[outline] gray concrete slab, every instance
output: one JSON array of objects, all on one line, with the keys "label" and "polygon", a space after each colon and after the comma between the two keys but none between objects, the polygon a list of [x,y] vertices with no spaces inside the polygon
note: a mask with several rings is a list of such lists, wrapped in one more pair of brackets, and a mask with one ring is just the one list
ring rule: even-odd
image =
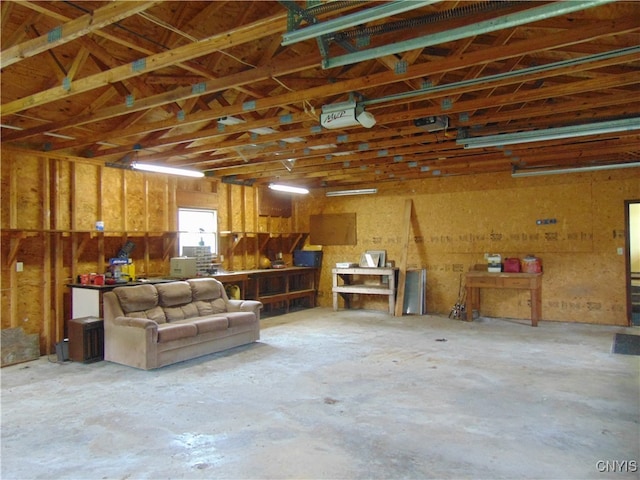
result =
[{"label": "gray concrete slab", "polygon": [[320,307],[264,320],[260,343],[147,372],[106,362],[57,364],[44,358],[2,369],[2,479],[160,479],[419,478],[618,479],[637,478],[640,446],[639,384],[640,357],[610,353],[615,332],[639,333],[637,329],[576,324],[543,322],[535,329],[525,321],[481,318],[471,324],[436,316],[392,317],[381,311],[332,311]]}]

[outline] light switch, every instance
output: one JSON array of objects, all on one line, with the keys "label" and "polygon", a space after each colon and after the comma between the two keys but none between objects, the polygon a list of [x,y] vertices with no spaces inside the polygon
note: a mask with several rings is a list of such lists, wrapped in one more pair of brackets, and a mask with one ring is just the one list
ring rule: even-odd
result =
[{"label": "light switch", "polygon": [[617,254],[619,255],[623,255],[624,251],[622,247],[618,247],[617,250]]},{"label": "light switch", "polygon": [[23,262],[16,262],[16,272],[23,272],[24,266],[23,267]]}]

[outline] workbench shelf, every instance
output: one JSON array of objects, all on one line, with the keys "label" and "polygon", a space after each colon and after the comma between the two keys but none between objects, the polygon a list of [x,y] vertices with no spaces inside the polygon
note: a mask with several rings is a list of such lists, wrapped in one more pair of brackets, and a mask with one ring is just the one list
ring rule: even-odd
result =
[{"label": "workbench shelf", "polygon": [[310,308],[315,307],[316,301],[319,269],[311,267],[288,267],[290,268],[256,270],[248,271],[248,282],[246,294],[247,299],[257,300],[263,303],[265,313],[268,314],[279,310],[287,314],[291,308],[303,306]]}]

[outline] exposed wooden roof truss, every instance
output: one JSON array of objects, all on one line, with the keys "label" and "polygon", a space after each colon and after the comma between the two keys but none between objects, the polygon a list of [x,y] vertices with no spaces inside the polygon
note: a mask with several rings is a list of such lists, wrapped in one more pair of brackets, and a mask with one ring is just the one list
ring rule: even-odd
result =
[{"label": "exposed wooden roof truss", "polygon": [[[632,1],[592,2],[565,14],[558,5],[576,2],[421,2],[419,7],[293,43],[283,41],[287,34],[316,25],[325,26],[403,2],[321,2],[309,7],[306,2],[239,1],[100,1],[62,2],[2,1],[1,142],[26,149],[82,157],[107,164],[154,163],[193,168],[228,181],[258,184],[280,180],[310,187],[359,185],[383,181],[540,168],[574,167],[639,161],[640,125],[629,130],[499,147],[465,149],[461,139],[628,119],[640,118],[638,87],[640,80],[640,3]],[[331,131],[319,125],[322,107],[351,99],[376,118],[372,128],[356,125]],[[415,119],[446,116],[447,127],[434,131],[416,125]],[[488,31],[479,27],[508,18],[532,19]],[[541,18],[533,17],[538,8],[559,11]],[[330,64],[353,54],[356,59],[338,67]],[[379,54],[365,59],[370,48]],[[394,44],[408,49],[395,52]]]}]

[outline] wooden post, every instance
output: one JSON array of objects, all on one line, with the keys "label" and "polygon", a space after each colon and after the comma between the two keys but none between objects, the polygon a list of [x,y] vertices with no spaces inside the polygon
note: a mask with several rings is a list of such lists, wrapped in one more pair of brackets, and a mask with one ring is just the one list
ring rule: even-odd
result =
[{"label": "wooden post", "polygon": [[411,226],[412,203],[412,199],[406,199],[403,218],[403,240],[402,245],[401,258],[398,266],[399,270],[395,311],[395,316],[402,316],[404,303],[406,276],[408,249],[408,245]]}]

